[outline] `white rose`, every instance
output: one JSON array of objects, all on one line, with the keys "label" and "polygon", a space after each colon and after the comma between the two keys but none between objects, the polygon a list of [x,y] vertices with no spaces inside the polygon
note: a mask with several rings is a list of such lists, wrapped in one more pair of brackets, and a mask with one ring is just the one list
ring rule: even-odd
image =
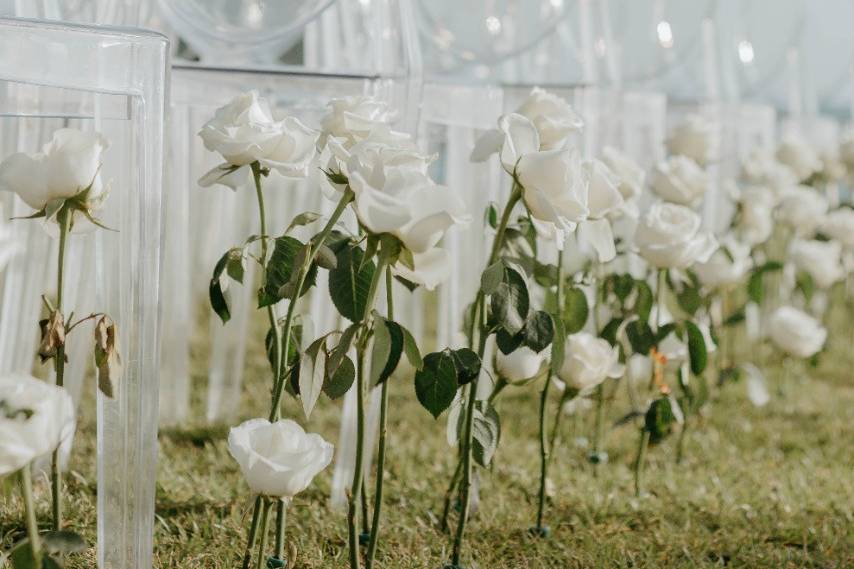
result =
[{"label": "white rose", "polygon": [[854,249],[854,209],[846,207],[838,209],[827,214],[820,227],[821,231],[829,237],[839,241],[846,249]]},{"label": "white rose", "polygon": [[789,306],[784,306],[777,309],[769,318],[769,334],[772,341],[777,347],[793,356],[801,358],[810,358],[821,350],[826,340],[827,332],[816,319],[801,311]]},{"label": "white rose", "polygon": [[321,120],[321,145],[325,144],[330,136],[339,139],[346,145],[352,145],[365,138],[377,127],[387,127],[395,118],[395,114],[390,108],[388,104],[373,97],[357,96],[333,99],[327,104],[328,109],[327,113]]},{"label": "white rose", "polygon": [[296,178],[307,177],[310,165],[315,157],[318,134],[294,117],[287,117],[281,120],[275,120],[266,99],[260,97],[255,90],[239,95],[224,106],[216,110],[214,117],[206,123],[198,133],[203,141],[205,148],[222,156],[226,163],[209,170],[198,182],[203,188],[216,184],[225,185],[234,189],[246,181],[248,174],[239,168],[256,162],[287,177]]},{"label": "white rose", "polygon": [[537,376],[546,360],[548,350],[544,350],[539,353],[535,352],[526,346],[520,346],[516,350],[509,354],[505,354],[499,349],[495,349],[495,354],[494,367],[497,374],[511,384],[523,384],[533,379]]},{"label": "white rose", "polygon": [[[643,168],[639,165],[626,154],[613,147],[607,146],[602,150],[603,158],[603,162],[619,177],[620,181],[619,190],[628,206],[629,202],[633,203],[632,212],[634,213],[633,217],[637,217],[637,206],[634,202],[642,193],[646,177],[646,173]],[[630,214],[624,207],[624,213]]]},{"label": "white rose", "polygon": [[21,153],[13,154],[0,163],[0,191],[8,191],[16,194],[28,205],[38,211],[44,210],[52,201],[72,198],[88,189],[85,199],[85,207],[91,211],[99,208],[108,192],[101,180],[100,171],[103,153],[109,144],[100,134],[66,128],[55,131],[51,141],[44,145],[40,151],[33,154]]},{"label": "white rose", "polygon": [[653,169],[650,182],[652,190],[664,200],[681,205],[693,207],[699,204],[705,194],[709,189],[711,183],[707,172],[693,160],[684,156],[672,156],[668,160],[658,163]]},{"label": "white rose", "polygon": [[666,203],[655,203],[642,218],[635,233],[635,244],[644,258],[657,268],[686,268],[697,262],[706,262],[718,245],[715,239],[710,233],[700,231],[701,219],[694,211],[683,206]]},{"label": "white rose", "polygon": [[26,375],[14,374],[0,376],[0,478],[16,471],[31,463],[34,459],[51,452],[64,441],[69,439],[73,434],[75,426],[75,411],[71,396],[63,389]]},{"label": "white rose", "polygon": [[404,165],[396,165],[395,153],[389,153],[378,160],[369,171],[358,169],[351,171],[349,181],[355,197],[354,209],[361,224],[369,231],[375,234],[389,233],[397,237],[414,255],[414,271],[398,263],[395,270],[403,277],[432,288],[448,275],[449,261],[447,254],[434,250],[451,225],[466,223],[471,220],[464,203],[457,193],[444,186],[435,184],[425,173]]},{"label": "white rose", "polygon": [[722,241],[719,248],[706,262],[694,264],[693,269],[702,284],[708,287],[729,286],[734,285],[742,281],[746,273],[751,267],[750,247],[739,242],[732,236],[727,236]]},{"label": "white rose", "polygon": [[720,152],[720,129],[718,125],[707,120],[701,115],[690,115],[676,127],[672,131],[666,143],[670,154],[685,156],[702,165],[706,165],[718,159]]},{"label": "white rose", "polygon": [[798,186],[785,191],[777,210],[778,220],[792,227],[797,235],[811,235],[823,220],[828,208],[828,203],[825,197],[816,190],[807,186]]},{"label": "white rose", "polygon": [[814,240],[793,239],[789,248],[789,257],[797,269],[808,273],[818,288],[826,288],[845,277],[845,270],[842,264],[842,248],[840,243],[833,241],[826,242]]},{"label": "white rose", "polygon": [[623,197],[619,190],[620,180],[604,162],[594,159],[584,161],[583,170],[588,182],[588,219],[580,221],[579,228],[579,237],[593,247],[597,254],[599,261],[603,263],[611,261],[616,255],[613,230],[609,217],[618,215],[624,204]]},{"label": "white rose", "polygon": [[230,429],[228,440],[229,451],[238,463],[247,482],[254,493],[277,498],[289,499],[307,488],[315,476],[329,465],[333,457],[334,447],[317,434],[307,434],[300,425],[290,420],[281,420],[271,424],[267,419],[252,419]]},{"label": "white rose", "polygon": [[773,153],[760,149],[753,149],[742,162],[742,175],[746,182],[755,185],[762,185],[771,190],[778,198],[789,188],[797,185],[798,181],[791,169],[778,161]]},{"label": "white rose", "polygon": [[644,385],[648,384],[652,377],[653,371],[653,363],[651,357],[641,354],[633,354],[628,360],[626,367],[627,377],[633,385]]},{"label": "white rose", "polygon": [[738,212],[736,230],[741,240],[749,245],[757,245],[763,243],[769,239],[773,231],[774,226],[773,209],[776,201],[774,195],[768,188],[761,186],[751,186],[744,189],[738,199]]},{"label": "white rose", "polygon": [[787,135],[782,140],[778,146],[776,156],[779,161],[790,169],[798,181],[803,181],[822,169],[822,162],[817,152],[806,140],[801,137],[793,135]]},{"label": "white rose", "polygon": [[583,129],[584,122],[565,99],[541,89],[535,87],[527,98],[515,112],[531,120],[538,131],[541,151],[559,148],[564,146],[568,136]]},{"label": "white rose", "polygon": [[616,347],[612,347],[606,340],[594,336],[588,333],[584,332],[572,335],[566,339],[564,361],[558,373],[559,377],[571,387],[581,392],[588,391],[601,383],[608,378],[618,378],[623,374],[624,368],[619,362],[619,353]]}]

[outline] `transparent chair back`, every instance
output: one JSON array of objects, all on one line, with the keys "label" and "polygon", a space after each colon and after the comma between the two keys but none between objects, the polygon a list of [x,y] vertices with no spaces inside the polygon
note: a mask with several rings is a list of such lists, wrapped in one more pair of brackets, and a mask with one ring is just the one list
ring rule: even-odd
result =
[{"label": "transparent chair back", "polygon": [[[101,132],[112,143],[104,158],[102,174],[114,188],[100,217],[117,232],[102,231],[69,237],[67,293],[69,308],[80,315],[96,309],[110,314],[119,326],[125,371],[115,400],[97,394],[98,560],[100,568],[151,568],[157,445],[157,399],[159,360],[159,330],[160,228],[164,121],[167,90],[168,40],[153,32],[82,26],[43,21],[0,19],[0,143],[4,157],[16,151],[36,152],[61,126]],[[42,292],[53,295],[55,244],[38,221],[16,221],[9,226],[24,247],[0,279],[0,365],[4,371],[32,372]],[[77,397],[95,392],[93,377],[84,377],[93,346],[81,330],[69,345],[69,387]],[[22,202],[5,198],[13,216],[32,213]]]}]

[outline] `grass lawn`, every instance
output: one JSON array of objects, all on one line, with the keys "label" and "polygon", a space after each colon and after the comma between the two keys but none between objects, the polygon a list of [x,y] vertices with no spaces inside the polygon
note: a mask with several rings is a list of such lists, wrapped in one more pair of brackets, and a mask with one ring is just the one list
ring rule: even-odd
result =
[{"label": "grass lawn", "polygon": [[[854,567],[854,452],[850,427],[854,418],[854,386],[851,381],[854,354],[846,341],[836,340],[817,367],[791,379],[784,396],[776,394],[765,408],[755,408],[746,400],[744,383],[730,384],[717,394],[705,417],[693,423],[686,442],[686,460],[677,467],[674,463],[676,436],[649,450],[646,483],[650,495],[638,500],[633,495],[631,466],[637,442],[637,429],[627,425],[607,432],[610,461],[595,475],[578,438],[591,432],[593,413],[563,420],[562,443],[552,466],[552,494],[547,517],[553,533],[549,539],[532,538],[527,533],[535,514],[539,459],[537,410],[539,385],[508,389],[501,395],[502,439],[492,470],[480,472],[480,509],[469,525],[465,553],[468,568],[669,567]],[[155,567],[220,569],[238,567],[251,511],[249,492],[226,448],[226,427],[195,426],[162,432],[157,497]],[[436,528],[455,453],[446,445],[444,416],[435,422],[415,399],[411,377],[395,377],[392,391],[385,514],[378,568],[441,568],[449,554],[450,538]],[[331,466],[308,491],[297,497],[289,511],[288,540],[299,568],[335,568],[347,565],[345,518],[327,507]],[[68,482],[67,523],[94,544],[96,507],[94,414],[91,402],[85,406]],[[268,370],[259,349],[249,357],[244,406],[245,417],[266,415]],[[15,494],[0,498],[0,546],[5,547],[23,535],[21,499]],[[337,438],[339,403],[322,399],[308,427],[334,442]],[[37,485],[40,520],[46,527],[49,517],[49,488],[43,481]],[[94,549],[68,560],[68,568],[94,568]],[[608,413],[614,421],[628,409],[622,388]],[[285,416],[303,420],[300,405],[289,399]],[[779,365],[768,372],[770,384],[778,383],[783,373]],[[197,346],[198,369],[202,369],[204,346]]]}]

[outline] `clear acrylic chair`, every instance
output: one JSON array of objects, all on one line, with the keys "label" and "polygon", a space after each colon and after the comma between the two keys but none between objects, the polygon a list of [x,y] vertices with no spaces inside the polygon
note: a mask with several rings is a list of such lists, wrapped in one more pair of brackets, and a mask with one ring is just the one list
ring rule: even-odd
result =
[{"label": "clear acrylic chair", "polygon": [[[101,132],[112,144],[105,154],[102,174],[114,188],[100,217],[117,232],[100,231],[81,237],[74,235],[70,262],[89,272],[85,282],[92,286],[91,299],[79,289],[84,277],[70,273],[67,287],[70,299],[82,307],[90,305],[111,315],[118,324],[125,371],[115,399],[97,395],[98,563],[104,569],[147,569],[151,568],[157,449],[159,362],[159,309],[164,129],[168,91],[169,44],[164,36],[143,30],[86,26],[34,20],[0,19],[0,139],[4,156],[14,151],[36,152],[51,137],[54,130],[65,126]],[[36,221],[15,223],[14,227],[26,240],[26,250],[4,274],[0,350],[5,368],[7,354],[34,354],[36,324],[41,309],[37,295],[49,291],[49,270],[43,266],[55,245]],[[28,373],[34,357],[21,357],[10,365]],[[19,201],[12,204],[14,215],[26,210]]]}]

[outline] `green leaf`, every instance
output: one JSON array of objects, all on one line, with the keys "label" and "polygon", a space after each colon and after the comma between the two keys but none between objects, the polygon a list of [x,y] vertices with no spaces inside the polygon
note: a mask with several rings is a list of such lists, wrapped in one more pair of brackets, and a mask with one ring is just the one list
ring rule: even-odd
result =
[{"label": "green leaf", "polygon": [[[268,263],[266,283],[259,293],[259,300],[258,307],[262,308],[276,303],[284,298],[292,298],[294,295],[298,273],[306,259],[309,247],[291,236],[283,236],[276,239],[273,252]],[[304,295],[313,285],[316,277],[317,265],[312,265],[307,274],[298,296]]]},{"label": "green leaf", "polygon": [[762,272],[758,271],[754,271],[749,278],[747,285],[747,290],[749,298],[756,304],[761,304],[764,296]]},{"label": "green leaf", "polygon": [[691,370],[694,375],[699,376],[706,369],[708,355],[707,348],[703,334],[697,325],[690,321],[685,321],[685,327],[687,334],[689,357]]},{"label": "green leaf", "polygon": [[326,336],[317,340],[302,354],[298,379],[299,393],[305,415],[309,419],[325,383],[327,354],[325,348]]},{"label": "green leaf", "polygon": [[655,444],[660,442],[672,432],[673,424],[676,420],[672,407],[671,402],[667,396],[654,400],[645,414],[644,428],[650,435],[650,444]]},{"label": "green leaf", "polygon": [[226,255],[228,258],[226,265],[226,271],[229,277],[241,284],[243,284],[245,270],[243,252],[243,248],[232,248]]},{"label": "green leaf", "polygon": [[494,202],[490,202],[487,207],[485,213],[485,222],[493,229],[497,229],[498,219],[498,211],[497,206]]},{"label": "green leaf", "polygon": [[634,353],[648,355],[650,351],[656,344],[655,338],[649,325],[645,322],[638,320],[634,320],[627,325],[626,329],[626,333],[631,346]]},{"label": "green leaf", "polygon": [[330,375],[329,364],[330,359],[327,357],[327,376],[323,384],[323,392],[331,399],[335,400],[345,395],[353,384],[355,377],[355,366],[353,362],[346,354],[338,363],[334,371]]},{"label": "green leaf", "polygon": [[371,377],[372,385],[380,384],[388,379],[397,367],[404,349],[404,336],[401,325],[378,316],[374,319],[374,348],[371,361]]},{"label": "green leaf", "polygon": [[554,335],[551,346],[550,370],[553,374],[557,374],[562,367],[565,357],[566,330],[561,319],[557,318],[554,321]]},{"label": "green leaf", "polygon": [[804,297],[804,300],[808,303],[811,301],[815,287],[813,278],[809,273],[803,272],[799,272],[796,276],[796,287],[800,290]]},{"label": "green leaf", "polygon": [[686,286],[684,289],[676,294],[677,303],[683,311],[684,311],[689,315],[693,316],[702,304],[702,299],[697,288]]},{"label": "green leaf", "polygon": [[663,340],[671,333],[676,329],[676,324],[672,322],[660,326],[654,334],[654,345],[656,346],[660,345]]},{"label": "green leaf", "polygon": [[209,298],[212,309],[219,317],[224,324],[228,322],[231,318],[228,295],[222,279],[222,274],[227,263],[227,254],[217,264],[214,270],[214,273],[209,285]]},{"label": "green leaf", "polygon": [[631,293],[635,285],[635,279],[629,274],[621,274],[619,275],[614,275],[612,281],[614,293],[617,297],[622,305]]},{"label": "green leaf", "polygon": [[546,264],[535,262],[534,267],[534,278],[537,284],[543,287],[548,288],[553,287],[557,285],[558,275],[557,266],[553,264]]},{"label": "green leaf", "polygon": [[645,281],[639,280],[635,284],[637,293],[634,305],[634,309],[639,318],[648,323],[654,302],[653,292],[650,286]]},{"label": "green leaf", "polygon": [[307,225],[316,221],[322,217],[319,213],[308,211],[306,211],[295,216],[284,232],[287,234],[296,227]]},{"label": "green leaf", "polygon": [[554,337],[555,327],[551,315],[543,311],[535,311],[528,319],[522,332],[525,345],[535,352],[539,353],[551,344]]},{"label": "green leaf", "polygon": [[614,317],[607,323],[600,333],[600,336],[607,341],[613,346],[617,346],[617,333],[624,320],[618,317]]},{"label": "green leaf", "polygon": [[337,255],[337,267],[329,272],[329,291],[333,302],[340,314],[353,322],[358,322],[363,319],[367,303],[367,299],[370,286],[375,270],[375,265],[372,260],[362,263],[364,253],[357,247],[344,247]]},{"label": "green leaf", "polygon": [[402,277],[398,275],[395,275],[394,278],[401,284],[410,292],[412,292],[418,288],[419,284],[411,281]]},{"label": "green leaf", "polygon": [[491,297],[492,316],[496,324],[502,327],[512,335],[522,330],[528,315],[529,307],[529,296],[526,282],[523,276],[514,269],[506,267],[504,281],[500,283]]},{"label": "green leaf", "polygon": [[315,259],[315,263],[320,267],[324,269],[331,270],[337,267],[337,258],[333,250],[325,244],[319,246]]},{"label": "green leaf", "polygon": [[745,307],[741,307],[728,316],[723,322],[722,325],[726,327],[734,326],[742,322],[746,319]]},{"label": "green leaf", "polygon": [[351,324],[341,335],[335,348],[331,350],[326,364],[327,378],[337,373],[338,368],[346,357],[355,337],[355,335],[359,329],[359,324]]},{"label": "green leaf", "polygon": [[481,361],[477,354],[472,350],[467,348],[460,348],[462,349],[452,350],[451,353],[453,359],[456,372],[458,385],[463,385],[469,383],[479,376],[481,368]]},{"label": "green leaf", "polygon": [[563,318],[567,334],[575,334],[583,329],[589,316],[589,311],[587,297],[582,289],[575,287],[571,287],[565,293],[563,312]]},{"label": "green leaf", "polygon": [[489,295],[493,294],[504,280],[505,276],[505,266],[503,262],[499,260],[485,269],[481,276],[481,290],[485,295]]},{"label": "green leaf", "polygon": [[[374,258],[376,254],[379,249],[380,243],[380,236],[373,234],[368,234],[366,239],[365,250],[361,263],[364,263]],[[360,263],[359,270],[362,266]]]},{"label": "green leaf", "polygon": [[496,333],[496,343],[500,351],[506,355],[511,353],[517,349],[521,345],[524,340],[524,336],[521,331],[512,335],[502,328],[500,328]]},{"label": "green leaf", "polygon": [[52,531],[42,534],[44,550],[51,554],[71,554],[84,552],[88,547],[84,539],[78,534],[72,531],[65,530],[59,531]]},{"label": "green leaf", "polygon": [[401,325],[400,328],[403,334],[403,346],[404,352],[411,365],[417,370],[423,369],[423,361],[418,347],[414,337],[408,329]]},{"label": "green leaf", "polygon": [[436,418],[446,409],[450,406],[454,399],[458,387],[456,367],[449,349],[442,352],[430,353],[424,357],[424,367],[415,374],[415,385],[416,395],[420,403]]},{"label": "green leaf", "polygon": [[489,465],[497,448],[500,436],[500,422],[498,414],[494,408],[486,402],[484,412],[477,405],[474,409],[472,426],[473,446],[472,450],[475,460],[480,466],[485,467]]}]

